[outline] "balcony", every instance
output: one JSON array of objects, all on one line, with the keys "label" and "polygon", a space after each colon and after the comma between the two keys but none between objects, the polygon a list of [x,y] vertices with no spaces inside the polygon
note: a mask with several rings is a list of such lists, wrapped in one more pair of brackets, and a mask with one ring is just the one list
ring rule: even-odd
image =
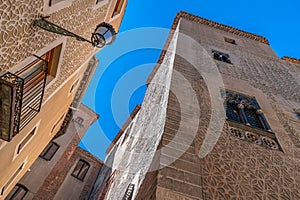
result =
[{"label": "balcony", "polygon": [[0,138],[6,141],[9,141],[25,127],[40,111],[45,88],[48,66],[48,62],[42,58],[38,58],[33,62],[15,73],[14,74],[9,72],[6,73],[0,77]]}]

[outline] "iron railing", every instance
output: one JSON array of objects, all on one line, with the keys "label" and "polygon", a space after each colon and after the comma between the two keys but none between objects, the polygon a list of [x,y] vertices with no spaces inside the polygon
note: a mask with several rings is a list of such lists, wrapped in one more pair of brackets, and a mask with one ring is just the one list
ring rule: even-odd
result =
[{"label": "iron railing", "polygon": [[124,195],[122,200],[131,200],[133,195],[134,187],[135,185],[131,183],[128,185],[128,186],[126,191]]},{"label": "iron railing", "polygon": [[14,74],[9,72],[6,73],[0,77],[0,89],[1,87],[0,96],[0,100],[1,106],[0,110],[1,114],[0,119],[0,128],[1,132],[0,135],[3,140],[9,141],[25,127],[40,111],[46,83],[46,79],[48,67],[48,62],[40,58],[20,70]]}]

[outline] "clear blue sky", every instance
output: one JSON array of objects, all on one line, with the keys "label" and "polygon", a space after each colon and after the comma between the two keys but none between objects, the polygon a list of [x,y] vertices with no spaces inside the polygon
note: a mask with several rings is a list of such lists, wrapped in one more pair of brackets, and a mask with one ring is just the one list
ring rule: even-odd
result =
[{"label": "clear blue sky", "polygon": [[157,60],[168,34],[169,29],[177,12],[184,11],[221,23],[235,27],[245,31],[264,36],[269,40],[271,46],[280,58],[285,55],[293,57],[300,58],[300,11],[300,0],[290,0],[284,1],[270,0],[266,1],[262,0],[240,1],[234,0],[230,1],[192,0],[187,1],[179,0],[152,0],[148,1],[134,0],[128,0],[127,8],[116,42],[112,45],[105,48],[97,54],[100,62],[92,81],[82,102],[97,112],[100,116],[99,120],[91,126],[79,145],[104,161],[105,155],[105,150],[133,109],[137,104],[141,104],[146,89],[145,82],[148,76]]}]

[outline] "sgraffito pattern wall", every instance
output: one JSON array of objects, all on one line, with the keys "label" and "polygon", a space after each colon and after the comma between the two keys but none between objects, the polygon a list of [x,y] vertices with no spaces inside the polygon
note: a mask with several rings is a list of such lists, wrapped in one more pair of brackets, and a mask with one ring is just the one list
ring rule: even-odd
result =
[{"label": "sgraffito pattern wall", "polygon": [[[1,73],[10,69],[45,46],[61,36],[43,30],[33,26],[33,21],[43,15],[43,8],[44,2],[41,0],[12,0],[8,1],[1,1],[0,4],[0,46],[0,65]],[[103,21],[109,4],[107,4],[98,9],[94,10],[92,8],[95,3],[95,0],[73,0],[72,5],[52,14],[48,20],[61,26],[88,39],[91,37],[91,34],[99,23]],[[94,53],[94,49],[90,44],[78,41],[72,38],[68,40],[64,54],[59,76],[56,82],[46,91],[44,99],[46,99],[57,87],[63,83],[65,79],[71,75],[76,69]]]},{"label": "sgraffito pattern wall", "polygon": [[[234,136],[230,130],[231,126],[226,122],[218,141],[211,152],[205,157],[200,159],[193,149],[202,144],[207,134],[207,128],[210,118],[210,96],[201,77],[195,78],[195,67],[190,66],[189,62],[179,57],[175,58],[174,69],[183,73],[197,92],[199,104],[201,109],[200,124],[195,124],[192,118],[188,121],[181,120],[186,116],[190,116],[190,112],[180,113],[180,106],[173,95],[169,96],[167,119],[162,141],[162,145],[168,145],[178,133],[178,124],[183,123],[186,127],[199,126],[198,132],[194,143],[176,161],[160,170],[157,178],[158,185],[156,195],[156,199],[186,199],[190,200],[199,199],[211,200],[220,199],[300,199],[300,176],[299,141],[300,123],[293,111],[299,107],[300,98],[299,65],[290,63],[277,58],[268,47],[261,47],[260,43],[245,39],[208,27],[199,28],[199,24],[193,22],[183,21],[180,31],[199,39],[198,41],[210,52],[215,48],[229,53],[233,61],[233,65],[216,61],[220,72],[228,82],[234,83],[234,79],[243,81],[249,88],[245,88],[237,82],[233,84],[237,88],[252,91],[259,91],[265,95],[265,103],[270,105],[270,109],[276,114],[273,116],[282,127],[281,132],[274,132],[279,139],[279,143],[284,147],[284,151],[271,149]],[[165,160],[174,159],[175,152],[180,151],[180,143],[177,148],[173,148],[161,156],[160,164],[164,164]],[[230,36],[238,41],[241,46],[233,46],[223,41],[224,35]],[[181,84],[172,79],[171,90],[175,87],[182,89],[182,96],[185,92]],[[186,132],[182,140],[189,137],[190,133]],[[179,45],[177,49],[186,48]],[[259,93],[253,93],[254,96]]]}]

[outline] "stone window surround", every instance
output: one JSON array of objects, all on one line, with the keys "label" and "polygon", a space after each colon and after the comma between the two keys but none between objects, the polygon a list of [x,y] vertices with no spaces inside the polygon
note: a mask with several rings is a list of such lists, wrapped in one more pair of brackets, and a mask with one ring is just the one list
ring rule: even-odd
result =
[{"label": "stone window surround", "polygon": [[[120,13],[111,18],[109,17],[113,14],[109,11],[112,11],[113,13],[113,10],[116,4],[119,0],[114,1],[116,2],[112,1],[111,1],[109,6],[107,14],[105,18],[106,19],[108,18],[109,19],[109,23],[119,18],[121,14],[125,8],[126,4],[125,0],[124,1],[122,6],[121,11]],[[112,10],[110,9],[113,8]]]},{"label": "stone window surround", "polygon": [[[275,111],[274,110],[271,106],[271,102],[269,101],[267,96],[260,90],[251,86],[245,81],[233,78],[226,75],[222,74],[224,85],[225,88],[236,92],[251,96],[255,96],[257,101],[263,110],[265,115],[264,115],[269,124],[269,126],[272,127],[273,134],[266,131],[259,131],[268,134],[266,135],[270,135],[272,134],[274,138],[275,138],[279,145],[281,150],[285,153],[289,147],[289,144],[283,141],[290,137],[288,137],[288,133],[285,132],[284,128],[280,122]],[[256,128],[254,127],[248,127],[247,125],[243,125],[246,126],[255,132]]]},{"label": "stone window surround", "polygon": [[50,14],[60,10],[64,8],[68,7],[72,5],[73,0],[64,0],[55,4],[51,6],[49,6],[50,2],[50,0],[43,0],[44,4],[43,9],[43,16],[46,16]]},{"label": "stone window surround", "polygon": [[3,194],[4,196],[8,195],[7,191],[9,191],[6,189],[12,187],[13,183],[15,182],[17,178],[21,173],[24,169],[28,161],[28,156],[27,156],[22,163],[15,172],[6,183],[2,186],[0,186],[0,196],[1,198]]},{"label": "stone window surround", "polygon": [[28,192],[28,187],[27,189],[24,185],[17,183],[12,190],[15,188],[18,188],[13,192],[15,193],[11,194],[12,191],[7,195],[11,197],[8,199],[12,200],[17,198],[14,197],[16,197],[15,195],[19,196],[21,190],[22,191],[23,189],[23,193],[24,193],[21,198],[21,200],[23,200],[26,195]]},{"label": "stone window surround", "polygon": [[[235,91],[231,91],[225,88],[224,94],[224,96],[226,92],[226,95],[224,104],[227,105],[229,104],[234,105],[235,109],[238,113],[237,113],[239,120],[237,121],[233,119],[229,119],[228,115],[227,117],[230,122],[231,121],[235,121],[233,122],[244,124],[248,126],[258,128],[264,131],[272,132],[271,128],[265,118],[263,111],[256,100],[255,96],[249,96]],[[251,119],[247,115],[246,108],[247,110],[247,103],[251,107],[250,110],[255,110],[255,116],[259,121],[260,126],[258,125],[254,125],[251,123]],[[232,103],[228,102],[229,98],[230,99],[236,103]],[[232,97],[227,96],[227,93],[232,95]],[[242,98],[241,102],[237,99],[239,99]],[[226,109],[226,114],[227,112],[227,107]]]},{"label": "stone window surround", "polygon": [[[16,146],[13,158],[14,161],[16,158],[24,149],[34,137],[36,134],[38,130],[41,120],[40,120],[33,126],[34,127],[30,129],[23,138]],[[34,134],[32,136],[24,145],[20,151],[19,148],[19,146],[26,138],[34,129]],[[18,149],[19,151],[19,152],[18,153]]]},{"label": "stone window surround", "polygon": [[95,0],[94,3],[94,5],[92,9],[95,10],[100,8],[107,4],[109,1],[108,0],[104,0],[98,3],[97,4],[97,0]]},{"label": "stone window surround", "polygon": [[58,132],[54,131],[57,127],[61,128],[59,127],[62,125],[58,126],[60,124],[62,124],[63,120],[65,117],[67,112],[64,112],[58,119],[56,118],[54,119],[57,119],[54,124],[53,125],[51,130],[48,135],[49,136],[51,136],[54,132],[55,134]]},{"label": "stone window surround", "polygon": [[[10,69],[9,71],[13,73],[19,70],[33,62],[33,61],[37,59],[34,55],[41,56],[48,52],[49,51],[60,45],[62,45],[59,58],[56,74],[55,78],[54,78],[46,85],[45,90],[46,90],[51,87],[52,84],[56,81],[60,74],[60,71],[62,62],[67,40],[67,37],[63,36],[63,37],[58,38],[54,41],[48,44],[48,45],[36,52],[32,52],[33,55],[28,57],[18,64]],[[45,101],[45,100],[46,99],[42,100]],[[42,105],[43,107],[43,104]]]},{"label": "stone window surround", "polygon": [[72,94],[74,94],[77,89],[80,85],[81,81],[83,77],[83,75],[82,75],[78,77],[76,77],[76,78],[73,82],[69,90],[68,97]]},{"label": "stone window surround", "polygon": [[236,40],[230,37],[228,37],[224,36],[224,41],[227,43],[234,44],[232,45],[237,45]]}]

